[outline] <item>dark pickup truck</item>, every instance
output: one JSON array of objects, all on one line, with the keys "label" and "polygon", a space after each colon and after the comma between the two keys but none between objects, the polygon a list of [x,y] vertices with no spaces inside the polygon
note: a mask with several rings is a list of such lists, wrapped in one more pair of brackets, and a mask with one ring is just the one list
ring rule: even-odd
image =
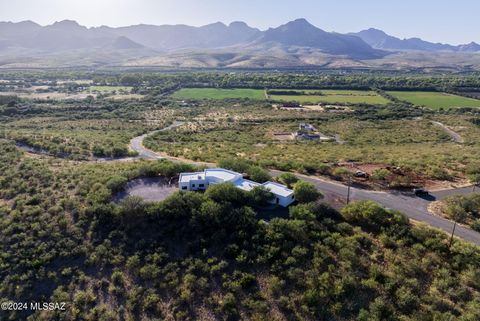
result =
[{"label": "dark pickup truck", "polygon": [[424,196],[429,195],[429,192],[423,188],[415,188],[414,187],[413,192],[416,196]]}]

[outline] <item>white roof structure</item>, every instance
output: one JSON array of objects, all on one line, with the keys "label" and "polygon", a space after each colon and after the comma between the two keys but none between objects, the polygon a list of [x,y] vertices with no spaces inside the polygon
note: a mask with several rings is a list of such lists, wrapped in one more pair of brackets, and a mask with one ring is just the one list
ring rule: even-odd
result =
[{"label": "white roof structure", "polygon": [[249,191],[256,187],[261,186],[262,184],[248,180],[244,179],[243,179],[235,182],[235,186],[246,191]]},{"label": "white roof structure", "polygon": [[214,168],[210,169],[207,169],[203,172],[205,173],[205,177],[207,180],[210,178],[216,179],[222,182],[233,182],[237,180],[242,178],[241,174],[236,172],[224,169],[218,168]]},{"label": "white roof structure", "polygon": [[182,183],[186,183],[195,180],[205,180],[205,173],[203,172],[197,172],[193,173],[181,173],[179,178],[179,182]]},{"label": "white roof structure", "polygon": [[256,187],[262,186],[274,194],[278,198],[279,196],[283,200],[276,200],[282,204],[290,204],[293,200],[293,190],[289,189],[285,186],[274,182],[268,182],[261,184],[250,180],[244,179],[242,174],[230,170],[219,168],[214,168],[210,169],[207,169],[202,172],[190,173],[181,173],[179,179],[179,185],[184,190],[192,190],[203,189],[213,184],[217,184],[226,182],[230,182],[235,186],[246,191],[250,191]]},{"label": "white roof structure", "polygon": [[272,192],[273,194],[285,197],[287,197],[293,194],[293,191],[285,186],[274,182],[270,182],[270,181],[263,184],[261,185],[263,186]]}]

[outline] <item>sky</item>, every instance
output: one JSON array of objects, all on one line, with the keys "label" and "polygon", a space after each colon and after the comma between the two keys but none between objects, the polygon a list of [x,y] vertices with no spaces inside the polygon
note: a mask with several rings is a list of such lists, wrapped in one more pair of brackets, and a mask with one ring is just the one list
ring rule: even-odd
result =
[{"label": "sky", "polygon": [[106,25],[114,27],[143,23],[148,24],[185,24],[198,26],[220,21],[228,24],[233,21],[244,21],[250,25],[262,29],[277,26],[297,18],[305,18],[318,27],[328,31],[334,31],[343,33],[357,31],[371,27],[379,28],[390,34],[401,38],[418,37],[431,41],[458,44],[473,41],[480,42],[480,0],[395,0],[391,1],[381,0],[0,0],[0,21],[17,21],[31,20],[43,25],[66,19],[74,20],[88,27]]}]

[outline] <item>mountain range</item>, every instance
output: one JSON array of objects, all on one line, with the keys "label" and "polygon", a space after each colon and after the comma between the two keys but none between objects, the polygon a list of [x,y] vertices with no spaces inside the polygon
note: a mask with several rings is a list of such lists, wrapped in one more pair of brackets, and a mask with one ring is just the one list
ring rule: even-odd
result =
[{"label": "mountain range", "polygon": [[480,52],[480,45],[474,42],[467,44],[455,46],[447,44],[430,42],[417,38],[402,39],[386,34],[384,31],[373,28],[365,30],[356,33],[350,33],[350,35],[358,37],[374,48],[390,50],[413,50],[434,52],[437,51],[464,52]]},{"label": "mountain range", "polygon": [[[298,19],[280,26],[263,31],[249,26],[243,22],[233,22],[228,25],[219,22],[199,27],[184,25],[147,25],[143,24],[116,28],[106,26],[87,28],[74,21],[66,20],[45,26],[29,21],[15,23],[9,22],[0,22],[0,67],[61,67],[84,66],[131,66],[200,67],[263,68],[298,67],[310,66],[323,67],[360,67],[382,65],[392,65],[391,57],[404,59],[398,65],[411,65],[412,56],[428,58],[432,67],[442,64],[441,60],[448,55],[463,54],[460,58],[465,66],[476,66],[478,58],[476,53],[480,51],[480,45],[473,42],[469,44],[456,46],[429,42],[417,38],[401,39],[391,36],[380,30],[371,28],[357,33],[343,34],[325,31],[311,24],[306,19]],[[427,56],[423,53],[431,53],[437,56]]]}]

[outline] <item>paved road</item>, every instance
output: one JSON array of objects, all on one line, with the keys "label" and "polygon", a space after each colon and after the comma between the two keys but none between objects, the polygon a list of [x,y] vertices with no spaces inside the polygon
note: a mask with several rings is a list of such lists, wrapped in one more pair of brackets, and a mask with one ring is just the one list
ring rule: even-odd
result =
[{"label": "paved road", "polygon": [[[350,195],[352,200],[372,200],[382,205],[387,208],[395,209],[405,214],[410,218],[440,229],[448,233],[452,232],[454,223],[444,218],[430,214],[427,208],[432,201],[443,199],[452,195],[460,195],[467,194],[472,192],[472,187],[445,190],[431,193],[430,198],[420,198],[408,193],[400,192],[380,192],[361,189],[352,187]],[[297,174],[301,179],[312,183],[324,194],[336,197],[337,198],[346,199],[347,191],[347,186],[339,183],[304,175]],[[134,138],[131,142],[131,147],[139,153],[139,157],[145,159],[159,159],[163,158],[158,154],[145,148],[142,143],[144,138],[158,132],[156,131]],[[470,242],[480,245],[480,233],[474,231],[465,227],[457,225],[455,235]],[[163,131],[180,126],[182,122],[176,122],[170,126],[159,131]],[[271,170],[272,176],[278,176],[284,172],[275,170]],[[173,162],[180,160],[172,158]]]},{"label": "paved road", "polygon": [[432,121],[433,124],[443,129],[447,134],[451,136],[452,140],[457,143],[462,144],[464,143],[464,140],[462,136],[446,126],[442,123],[436,121]]},{"label": "paved road", "polygon": [[[472,192],[472,187],[447,190],[431,193],[431,198],[421,198],[409,193],[399,192],[380,192],[351,188],[351,200],[372,200],[384,206],[384,207],[398,210],[406,215],[410,218],[440,229],[448,233],[452,232],[454,223],[442,217],[433,215],[428,211],[428,207],[431,202],[436,200],[440,200],[452,195],[460,195],[467,194]],[[320,191],[346,199],[347,191],[347,187],[343,185],[325,181],[307,176],[302,176],[301,179],[313,183]],[[465,227],[457,225],[455,235],[470,242],[480,245],[480,233]]]},{"label": "paved road", "polygon": [[161,159],[164,158],[157,153],[156,153],[148,149],[147,149],[143,146],[143,142],[146,137],[153,135],[159,132],[166,131],[180,126],[184,124],[182,123],[184,122],[176,121],[171,125],[169,126],[159,130],[153,131],[137,137],[133,138],[130,142],[130,147],[137,152],[138,152],[139,156],[137,157],[144,159]]}]

